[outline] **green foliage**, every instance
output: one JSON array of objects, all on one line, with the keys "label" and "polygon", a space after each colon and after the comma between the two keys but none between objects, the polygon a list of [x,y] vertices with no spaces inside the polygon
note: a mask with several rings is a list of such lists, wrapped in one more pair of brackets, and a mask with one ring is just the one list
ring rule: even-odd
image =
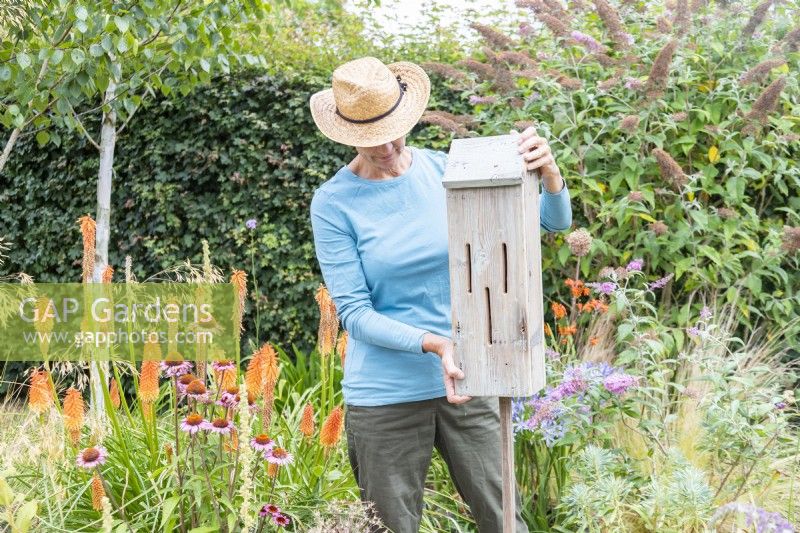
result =
[{"label": "green foliage", "polygon": [[92,102],[111,87],[112,100],[102,105],[107,113],[113,109],[122,122],[134,113],[145,98],[158,92],[166,96],[176,90],[185,95],[197,84],[209,81],[213,73],[230,71],[231,66],[264,64],[264,57],[242,52],[237,34],[244,33],[257,40],[260,33],[257,21],[271,7],[261,2],[221,3],[187,2],[176,5],[172,2],[156,0],[124,6],[116,2],[95,2],[83,3],[61,0],[57,2],[32,1],[18,16],[6,16],[0,49],[0,86],[3,96],[0,111],[0,123],[7,128],[23,129],[31,125],[36,128],[36,140],[41,146],[51,141],[59,146],[66,130],[90,136],[77,110],[85,102]]},{"label": "green foliage", "polygon": [[[633,257],[644,257],[647,273],[671,272],[676,275],[661,303],[662,319],[685,325],[692,303],[715,302],[736,303],[741,332],[761,322],[776,330],[800,325],[800,260],[795,247],[781,245],[790,239],[783,226],[800,227],[800,168],[794,163],[800,156],[800,86],[797,75],[800,59],[797,47],[783,40],[796,21],[797,2],[774,5],[752,38],[738,39],[756,1],[727,5],[691,1],[686,32],[681,33],[676,12],[664,13],[656,3],[622,2],[617,11],[634,44],[623,48],[593,9],[574,8],[565,25],[597,40],[605,52],[591,53],[572,37],[555,37],[546,26],[531,36],[513,41],[510,56],[488,36],[481,57],[485,65],[460,68],[466,79],[451,79],[445,83],[459,96],[473,98],[475,103],[461,124],[475,135],[494,135],[535,123],[538,134],[547,138],[570,190],[576,227],[586,227],[594,237],[591,253],[572,271],[570,253],[561,236],[545,236],[542,261],[545,287],[557,285],[554,272],[572,272],[583,278],[605,266],[623,264]],[[763,61],[785,58],[785,64],[764,69],[756,83],[744,83],[743,74]],[[654,150],[667,151],[680,171],[674,176],[661,169]],[[677,43],[671,62],[657,66],[656,58],[672,39]],[[430,108],[461,114],[466,108],[433,100]],[[430,127],[439,133],[438,145],[445,148],[453,134],[444,127]],[[766,86],[784,84],[778,95]],[[519,67],[521,57],[532,66]],[[774,97],[774,106],[764,103]]]}]

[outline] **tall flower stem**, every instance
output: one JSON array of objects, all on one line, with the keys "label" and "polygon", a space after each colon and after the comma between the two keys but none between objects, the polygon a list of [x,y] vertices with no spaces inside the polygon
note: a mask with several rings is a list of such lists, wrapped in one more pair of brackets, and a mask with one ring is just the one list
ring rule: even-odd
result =
[{"label": "tall flower stem", "polygon": [[255,296],[254,300],[254,304],[256,315],[255,325],[256,333],[256,339],[255,346],[260,346],[260,337],[259,332],[260,316],[259,303],[260,297],[258,289],[258,283],[256,274],[254,257],[255,253],[255,249],[254,238],[251,233],[250,247],[251,269]]},{"label": "tall flower stem", "polygon": [[207,463],[205,458],[205,454],[201,453],[201,457],[203,464],[204,475],[209,489],[209,494],[211,498],[220,528],[226,530],[224,522],[222,520],[219,503],[216,496],[209,474],[210,470]]},{"label": "tall flower stem", "polygon": [[[180,466],[180,447],[179,432],[178,409],[178,393],[177,376],[172,376],[173,386],[174,423],[175,445],[175,457],[178,482],[178,491],[180,496],[183,497],[183,478]],[[180,527],[181,531],[186,531],[183,506],[179,500],[178,506],[180,519]]]}]

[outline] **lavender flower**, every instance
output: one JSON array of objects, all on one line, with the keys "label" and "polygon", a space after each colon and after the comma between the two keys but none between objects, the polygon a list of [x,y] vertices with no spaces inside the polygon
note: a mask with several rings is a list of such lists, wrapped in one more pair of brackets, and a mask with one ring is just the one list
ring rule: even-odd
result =
[{"label": "lavender flower", "polygon": [[626,392],[630,388],[637,384],[638,384],[639,378],[625,373],[615,373],[605,378],[603,382],[604,387],[610,392],[615,395],[620,395]]},{"label": "lavender flower", "polygon": [[248,229],[252,230],[256,228],[257,224],[257,223],[256,219],[248,219],[245,224]]},{"label": "lavender flower", "polygon": [[696,337],[700,335],[700,332],[697,326],[693,326],[686,329],[687,333],[689,336]]},{"label": "lavender flower", "polygon": [[644,263],[642,258],[638,258],[629,262],[627,266],[626,267],[626,271],[630,272],[633,271],[641,271]]},{"label": "lavender flower", "polygon": [[702,320],[706,320],[710,318],[713,314],[708,306],[704,306],[701,310],[700,313],[700,317]]}]

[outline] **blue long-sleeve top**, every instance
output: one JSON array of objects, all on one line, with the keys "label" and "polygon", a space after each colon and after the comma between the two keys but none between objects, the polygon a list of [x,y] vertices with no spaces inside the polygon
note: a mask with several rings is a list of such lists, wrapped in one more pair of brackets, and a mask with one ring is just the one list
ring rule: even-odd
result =
[{"label": "blue long-sleeve top", "polygon": [[[384,180],[369,180],[354,174],[346,165],[315,190],[310,209],[316,254],[325,284],[335,304],[342,326],[348,333],[342,389],[345,403],[358,406],[384,405],[446,396],[440,358],[436,354],[422,352],[422,337],[426,332],[451,337],[451,322],[446,193],[442,183],[447,153],[409,146],[413,160],[408,170],[399,176]],[[562,190],[552,194],[542,187],[540,202],[540,225],[547,231],[563,231],[570,227],[572,220],[569,191],[562,180]]]}]

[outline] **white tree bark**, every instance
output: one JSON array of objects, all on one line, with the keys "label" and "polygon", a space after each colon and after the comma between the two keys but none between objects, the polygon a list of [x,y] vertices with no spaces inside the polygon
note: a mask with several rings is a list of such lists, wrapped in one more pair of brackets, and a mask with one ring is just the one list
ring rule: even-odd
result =
[{"label": "white tree bark", "polygon": [[[103,114],[100,141],[100,153],[97,192],[96,235],[95,264],[93,278],[94,283],[101,283],[103,272],[108,264],[108,251],[110,235],[111,194],[112,186],[112,176],[115,144],[116,140],[116,113],[113,107]],[[92,401],[91,407],[101,418],[104,413],[104,389],[107,385],[109,376],[109,365],[107,361],[91,361],[90,378]],[[111,78],[104,96],[104,103],[112,102],[115,97],[116,89],[115,79]],[[101,379],[100,369],[104,378]]]}]

